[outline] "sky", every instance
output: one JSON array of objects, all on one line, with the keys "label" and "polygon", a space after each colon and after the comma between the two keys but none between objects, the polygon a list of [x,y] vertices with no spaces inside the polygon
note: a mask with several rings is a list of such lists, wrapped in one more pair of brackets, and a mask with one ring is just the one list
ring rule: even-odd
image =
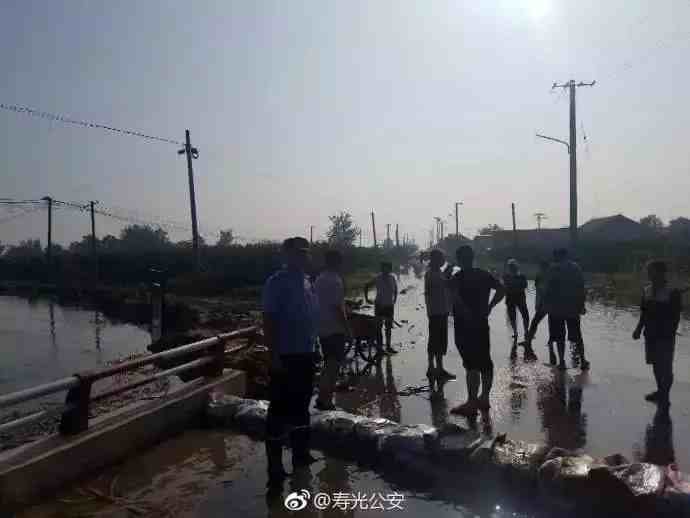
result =
[{"label": "sky", "polygon": [[[454,203],[460,201],[460,232],[473,236],[485,224],[511,225],[510,203],[516,203],[518,229],[536,227],[535,212],[547,213],[546,227],[567,226],[569,211],[569,173],[566,147],[534,137],[536,132],[568,140],[568,92],[550,87],[556,82],[596,80],[596,86],[577,88],[579,221],[620,213],[638,219],[653,212],[665,220],[690,214],[686,133],[690,122],[690,102],[687,98],[690,1],[590,0],[398,1],[378,0],[250,0],[188,1],[6,0],[0,6],[0,101],[182,141],[187,128],[200,155],[194,166],[199,222],[211,242],[213,231],[230,228],[243,239],[257,240],[309,234],[311,224],[318,239],[328,230],[328,216],[344,209],[363,229],[364,243],[371,243],[370,211],[375,211],[379,240],[387,223],[425,244],[435,216],[447,218],[446,231],[455,232]],[[191,227],[186,163],[175,145],[74,126],[0,110],[0,198],[36,199],[45,196],[82,203],[97,199],[100,207],[147,221],[173,220]],[[0,242],[11,243],[30,238],[45,240],[47,216],[42,210],[3,222],[4,208],[0,213]],[[56,209],[54,216],[54,240],[67,244],[90,231],[88,214]],[[118,233],[124,223],[98,215],[96,225],[98,234]],[[173,240],[189,239],[189,231],[174,231]]]}]

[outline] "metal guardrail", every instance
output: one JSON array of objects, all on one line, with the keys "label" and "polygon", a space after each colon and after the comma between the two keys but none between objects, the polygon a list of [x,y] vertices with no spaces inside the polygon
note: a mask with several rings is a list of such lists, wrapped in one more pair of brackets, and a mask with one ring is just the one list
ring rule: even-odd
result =
[{"label": "metal guardrail", "polygon": [[[61,414],[60,434],[75,434],[88,429],[89,406],[91,402],[96,402],[173,375],[193,369],[201,369],[202,375],[211,376],[218,376],[222,375],[226,353],[231,353],[252,346],[258,329],[255,325],[188,344],[96,371],[80,373],[48,383],[0,396],[0,409],[37,399],[44,396],[67,391],[65,405],[54,409],[39,411],[0,425],[0,433],[5,433],[15,428],[39,421],[51,415]],[[205,352],[204,356],[123,386],[92,395],[91,388],[94,382],[164,360],[167,360],[197,352]],[[248,344],[226,351],[225,347],[228,340],[247,338]]]}]

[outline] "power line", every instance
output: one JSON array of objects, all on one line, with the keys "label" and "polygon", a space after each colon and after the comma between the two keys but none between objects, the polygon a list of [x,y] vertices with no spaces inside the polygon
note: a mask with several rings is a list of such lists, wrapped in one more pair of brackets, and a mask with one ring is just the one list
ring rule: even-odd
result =
[{"label": "power line", "polygon": [[178,141],[162,137],[145,134],[134,130],[124,129],[93,122],[74,119],[61,115],[47,112],[31,108],[24,106],[0,103],[0,109],[17,113],[20,113],[57,122],[79,126],[91,129],[98,129],[137,137],[153,141],[157,141],[170,144],[178,145],[185,145]]}]

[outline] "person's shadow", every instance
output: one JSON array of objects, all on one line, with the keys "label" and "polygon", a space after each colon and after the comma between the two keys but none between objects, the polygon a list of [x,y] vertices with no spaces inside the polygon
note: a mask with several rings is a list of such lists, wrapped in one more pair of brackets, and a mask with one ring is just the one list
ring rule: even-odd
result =
[{"label": "person's shadow", "polygon": [[672,420],[668,408],[659,407],[656,412],[651,423],[647,427],[645,433],[645,446],[641,461],[661,465],[667,465],[675,462],[675,455],[673,443],[673,429]]},{"label": "person's shadow", "polygon": [[549,446],[556,446],[572,450],[583,448],[586,444],[587,422],[587,415],[582,413],[582,400],[584,376],[579,376],[569,380],[567,373],[555,371],[553,381],[537,386],[537,404],[542,422],[542,428],[545,433],[546,441]]}]

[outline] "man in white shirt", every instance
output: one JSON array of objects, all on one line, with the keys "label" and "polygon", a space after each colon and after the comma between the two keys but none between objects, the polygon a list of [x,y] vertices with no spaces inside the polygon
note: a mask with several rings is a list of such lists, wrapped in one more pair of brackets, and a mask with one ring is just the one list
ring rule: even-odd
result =
[{"label": "man in white shirt", "polygon": [[[392,262],[385,261],[381,263],[381,272],[376,278],[365,285],[364,292],[366,302],[371,303],[368,295],[369,289],[374,285],[376,289],[375,308],[375,316],[379,318],[381,322],[385,327],[386,337],[386,343],[385,352],[392,354],[398,353],[391,346],[391,335],[394,318],[394,307],[397,300],[398,292],[397,282],[392,272]],[[379,339],[378,346],[380,349],[382,340]]]},{"label": "man in white shirt", "polygon": [[450,379],[455,379],[455,375],[445,370],[443,366],[443,356],[447,353],[448,341],[448,318],[450,306],[447,286],[452,268],[449,264],[446,271],[442,273],[441,268],[445,262],[445,257],[442,251],[436,249],[431,251],[429,266],[425,276],[425,298],[427,313],[429,321],[428,344],[428,364],[427,377],[432,381],[437,378],[442,381],[446,381]]},{"label": "man in white shirt", "polygon": [[318,398],[314,406],[319,410],[335,410],[332,398],[340,367],[345,355],[345,344],[346,338],[351,336],[346,314],[344,300],[344,286],[341,275],[342,255],[338,250],[329,250],[325,256],[326,269],[320,274],[315,283],[315,288],[319,303],[320,310],[318,328],[319,339],[324,357],[324,367],[321,373]]}]

